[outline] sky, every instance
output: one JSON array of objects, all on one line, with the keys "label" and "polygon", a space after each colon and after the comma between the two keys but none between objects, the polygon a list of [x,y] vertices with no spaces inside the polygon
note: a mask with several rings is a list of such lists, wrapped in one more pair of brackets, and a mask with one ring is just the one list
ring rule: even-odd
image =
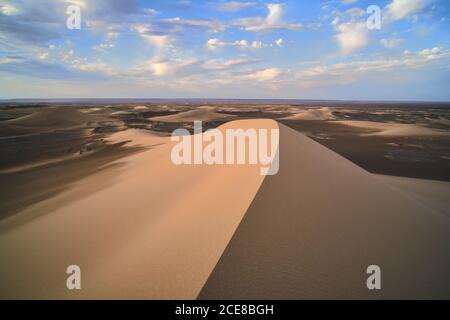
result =
[{"label": "sky", "polygon": [[[450,0],[268,0],[225,1],[158,0],[0,0],[0,99],[21,98],[223,98],[389,100],[450,101]],[[67,20],[74,21],[66,10],[73,4],[80,9],[80,29],[67,28]],[[378,6],[381,18],[379,28],[369,28],[366,22],[374,17],[367,10],[371,6]]]}]

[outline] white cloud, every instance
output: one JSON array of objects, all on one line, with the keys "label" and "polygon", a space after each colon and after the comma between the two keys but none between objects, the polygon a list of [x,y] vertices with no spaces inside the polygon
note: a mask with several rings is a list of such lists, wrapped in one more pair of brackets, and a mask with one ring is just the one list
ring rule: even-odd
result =
[{"label": "white cloud", "polygon": [[386,6],[385,10],[384,17],[387,22],[391,22],[403,19],[412,16],[420,11],[425,8],[428,3],[428,0],[393,0],[390,4]]},{"label": "white cloud", "polygon": [[403,42],[403,39],[399,38],[388,38],[384,39],[381,39],[380,41],[381,45],[382,45],[387,48],[394,48],[398,46],[399,44]]},{"label": "white cloud", "polygon": [[352,8],[345,11],[345,14],[351,17],[361,17],[367,14],[366,13],[364,10],[363,10],[359,8]]},{"label": "white cloud", "polygon": [[259,61],[256,60],[244,59],[221,60],[223,59],[211,59],[204,62],[203,67],[208,70],[229,70],[239,66],[251,64]]},{"label": "white cloud", "polygon": [[163,49],[167,47],[175,41],[175,38],[169,35],[161,34],[153,34],[152,31],[151,26],[147,24],[135,24],[131,26],[131,29],[138,33],[139,35],[153,46],[158,49]]},{"label": "white cloud", "polygon": [[19,11],[19,9],[14,6],[10,4],[7,3],[5,4],[0,5],[0,13],[1,13],[8,16],[17,14]]},{"label": "white cloud", "polygon": [[[425,49],[419,52],[419,55],[426,58],[428,60],[432,60],[439,59],[446,52],[442,52],[442,48],[440,47],[436,47],[429,49]],[[447,53],[448,55],[448,52]]]},{"label": "white cloud", "polygon": [[49,56],[49,54],[50,53],[46,52],[41,54],[38,56],[38,59],[43,60],[47,60]]},{"label": "white cloud", "polygon": [[347,4],[352,4],[357,2],[359,0],[341,0],[342,4],[346,5]]},{"label": "white cloud", "polygon": [[149,64],[150,70],[151,70],[153,75],[158,76],[163,76],[174,73],[176,69],[175,65],[167,61],[159,61],[154,62],[152,60]]},{"label": "white cloud", "polygon": [[194,19],[183,19],[179,17],[175,17],[177,18],[161,19],[160,22],[170,24],[176,25],[184,27],[203,29],[206,29],[210,31],[217,32],[223,31],[227,28],[227,24],[217,21],[210,20]]},{"label": "white cloud", "polygon": [[319,65],[301,70],[296,75],[297,80],[304,82],[314,83],[318,85],[333,83],[338,84],[345,84],[356,81],[366,74],[397,72],[403,70],[412,70],[424,67],[434,61],[448,59],[450,58],[450,50],[444,51],[439,47],[435,47],[417,52],[412,52],[406,51],[402,56],[395,58],[388,58],[372,60],[346,62],[326,65]]},{"label": "white cloud", "polygon": [[270,3],[267,5],[269,12],[266,18],[266,20],[267,24],[271,25],[275,25],[280,23],[282,18],[283,12],[283,6],[280,4],[276,4]]},{"label": "white cloud", "polygon": [[275,43],[277,46],[282,47],[284,42],[285,41],[281,38],[280,38],[276,40]]},{"label": "white cloud", "polygon": [[[222,41],[217,38],[212,38],[207,41],[206,46],[208,50],[215,50],[230,47],[232,47],[240,49],[260,49],[274,46],[271,44],[264,43],[261,41],[251,41],[243,39],[244,40],[237,40],[233,42]],[[281,40],[281,47],[283,40],[279,39],[278,42]]]},{"label": "white cloud", "polygon": [[108,31],[106,35],[106,39],[110,41],[111,41],[117,38],[120,34],[119,32],[113,31]]},{"label": "white cloud", "polygon": [[152,75],[157,77],[172,76],[182,76],[183,70],[196,65],[200,62],[195,59],[180,59],[160,58],[156,57],[147,61],[144,65],[137,68],[135,70],[136,73],[148,72]]},{"label": "white cloud", "polygon": [[267,68],[250,73],[245,76],[245,79],[254,81],[263,82],[273,80],[278,77],[281,73],[281,71],[277,68]]},{"label": "white cloud", "polygon": [[170,45],[174,40],[173,37],[166,35],[155,35],[143,34],[142,37],[155,47],[159,49],[163,49]]},{"label": "white cloud", "polygon": [[131,26],[131,29],[138,33],[138,34],[142,34],[146,33],[150,31],[150,25],[146,24],[135,24]]},{"label": "white cloud", "polygon": [[337,26],[338,34],[335,36],[343,54],[349,54],[353,52],[363,48],[368,44],[368,31],[365,23],[359,22],[361,23],[343,23]]},{"label": "white cloud", "polygon": [[237,40],[233,42],[230,42],[222,41],[216,38],[212,38],[207,41],[207,45],[206,45],[209,50],[214,50],[227,47],[246,48],[252,47],[251,46],[247,40]]},{"label": "white cloud", "polygon": [[229,1],[231,2],[226,2],[218,5],[217,8],[218,10],[223,11],[235,12],[243,9],[250,8],[256,6],[256,2],[247,2]]},{"label": "white cloud", "polygon": [[294,31],[298,31],[302,29],[302,25],[298,23],[288,23],[282,21],[284,6],[281,4],[268,3],[267,6],[268,12],[267,16],[263,18],[261,17],[246,18],[238,19],[233,22],[234,25],[244,27],[245,30],[250,31],[262,31],[280,29],[285,29]]},{"label": "white cloud", "polygon": [[117,68],[102,62],[86,62],[78,60],[74,60],[73,62],[72,60],[72,68],[81,71],[88,73],[95,73],[102,74],[110,76],[117,76],[118,72]]},{"label": "white cloud", "polygon": [[93,46],[93,49],[97,51],[105,51],[109,49],[111,49],[115,47],[115,44],[109,43],[101,43],[101,44]]}]

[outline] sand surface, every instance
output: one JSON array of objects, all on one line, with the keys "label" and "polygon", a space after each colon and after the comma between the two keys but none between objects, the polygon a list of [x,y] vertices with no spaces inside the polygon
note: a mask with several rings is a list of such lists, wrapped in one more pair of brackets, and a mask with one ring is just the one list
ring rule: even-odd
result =
[{"label": "sand surface", "polygon": [[[174,166],[169,157],[173,144],[168,138],[137,130],[118,132],[110,138],[112,142],[129,141],[130,146],[147,148],[146,150],[117,160],[113,166],[81,179],[56,196],[31,206],[0,222],[0,298],[81,298],[174,299],[215,298],[290,299],[315,298],[450,298],[450,286],[447,281],[450,268],[450,217],[441,211],[448,207],[448,185],[435,182],[375,176],[305,136],[280,124],[280,171],[276,176],[260,176],[259,166]],[[82,291],[68,291],[65,286],[67,265],[78,264],[82,270]],[[368,291],[366,287],[366,267],[372,264],[380,265],[382,272],[382,291]],[[261,128],[278,127],[273,120],[243,120],[230,122],[220,127]]]},{"label": "sand surface", "polygon": [[[450,285],[447,280],[450,267],[450,218],[431,208],[350,162],[344,158],[295,131],[280,124],[280,170],[278,175],[266,177],[258,193],[202,291],[199,297],[203,299],[305,299],[328,298],[348,299],[421,298],[450,298]],[[382,273],[382,291],[369,291],[366,286],[367,268],[371,264],[380,265]]]},{"label": "sand surface", "polygon": [[[67,190],[55,197],[32,206],[0,223],[0,298],[98,298],[193,299],[197,296],[258,190],[264,178],[260,173],[260,166],[248,165],[204,166],[176,166],[171,162],[170,153],[173,144],[169,138],[156,136],[142,131],[131,130],[112,135],[114,142],[131,140],[130,145],[148,147],[148,150],[120,159],[121,166],[112,171],[106,170],[78,181]],[[68,291],[66,287],[66,267],[72,264],[80,265],[82,272],[82,291]],[[276,128],[277,124],[272,120],[251,120],[247,121],[237,121],[223,125],[221,129],[237,126],[241,128]]]},{"label": "sand surface", "polygon": [[388,184],[430,208],[444,215],[450,216],[450,182],[419,179],[405,177],[401,177],[381,175],[375,175],[382,181]]},{"label": "sand surface", "polygon": [[361,121],[348,120],[344,121],[336,121],[336,123],[340,123],[346,125],[360,128],[371,129],[377,132],[370,133],[364,135],[387,136],[449,136],[449,132],[444,130],[440,130],[426,127],[419,125],[413,124],[391,123],[387,123],[368,121]]}]

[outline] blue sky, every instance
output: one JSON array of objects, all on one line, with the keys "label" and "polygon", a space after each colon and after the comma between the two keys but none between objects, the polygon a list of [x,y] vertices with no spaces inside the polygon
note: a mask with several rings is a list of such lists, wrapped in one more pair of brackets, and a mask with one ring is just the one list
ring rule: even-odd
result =
[{"label": "blue sky", "polygon": [[[427,100],[450,101],[450,0],[394,0],[264,1],[258,0],[234,1],[144,0],[0,0],[0,98],[279,98],[387,100]],[[81,9],[81,30],[71,30],[66,27],[67,7],[75,4]],[[381,8],[382,21],[380,30],[368,30],[366,23],[369,16],[366,10],[371,4]]]}]

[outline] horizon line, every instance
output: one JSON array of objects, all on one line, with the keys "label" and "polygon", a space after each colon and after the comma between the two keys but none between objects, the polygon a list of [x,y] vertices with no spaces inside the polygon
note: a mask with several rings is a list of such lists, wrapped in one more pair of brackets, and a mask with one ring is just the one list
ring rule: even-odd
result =
[{"label": "horizon line", "polygon": [[0,103],[7,102],[40,102],[65,101],[69,102],[86,101],[134,101],[187,101],[185,102],[194,101],[262,101],[271,101],[275,102],[279,101],[318,102],[353,102],[376,103],[450,103],[450,100],[447,101],[443,100],[402,100],[398,99],[386,100],[362,99],[326,99],[304,98],[184,98],[179,97],[175,98],[0,98]]}]

